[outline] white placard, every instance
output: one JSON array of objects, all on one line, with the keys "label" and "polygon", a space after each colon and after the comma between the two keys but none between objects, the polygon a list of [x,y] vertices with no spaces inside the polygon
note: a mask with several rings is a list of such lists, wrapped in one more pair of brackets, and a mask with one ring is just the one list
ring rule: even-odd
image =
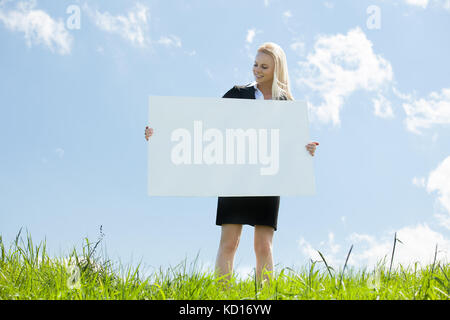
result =
[{"label": "white placard", "polygon": [[153,196],[301,196],[315,194],[315,186],[313,168],[313,158],[304,147],[310,142],[307,104],[303,101],[239,99],[227,98],[209,98],[149,96],[149,126],[155,130],[148,142],[148,195]]}]

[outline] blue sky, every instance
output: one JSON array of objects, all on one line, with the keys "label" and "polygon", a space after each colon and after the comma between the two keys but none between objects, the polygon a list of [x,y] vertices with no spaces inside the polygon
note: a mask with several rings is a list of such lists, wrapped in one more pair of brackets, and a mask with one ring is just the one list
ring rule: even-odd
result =
[{"label": "blue sky", "polygon": [[[295,100],[308,100],[311,139],[320,142],[314,161],[317,196],[311,197],[281,197],[278,225],[274,238],[274,258],[277,268],[306,266],[310,259],[319,260],[318,249],[333,267],[343,267],[349,247],[353,245],[349,266],[370,268],[386,255],[389,261],[395,232],[402,243],[397,246],[394,264],[430,263],[438,243],[438,260],[447,261],[450,255],[450,68],[449,62],[450,0],[350,1],[75,1],[22,1],[0,0],[0,227],[0,232],[5,242],[10,243],[21,227],[29,231],[36,242],[46,239],[48,252],[56,256],[67,254],[73,246],[80,247],[83,238],[97,239],[101,224],[105,235],[104,242],[109,258],[127,265],[141,261],[147,269],[174,266],[186,257],[191,262],[199,251],[199,260],[206,268],[214,266],[221,228],[215,225],[217,198],[147,197],[147,144],[144,138],[149,95],[220,97],[234,85],[253,82],[251,67],[259,44],[269,41],[279,44],[286,52],[292,91]],[[235,260],[236,271],[244,277],[254,267],[253,228],[245,225]]]}]

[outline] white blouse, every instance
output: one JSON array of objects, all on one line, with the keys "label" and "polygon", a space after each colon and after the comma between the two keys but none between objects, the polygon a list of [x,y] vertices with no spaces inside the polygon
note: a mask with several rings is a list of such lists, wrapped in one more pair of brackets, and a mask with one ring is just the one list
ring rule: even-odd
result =
[{"label": "white blouse", "polygon": [[260,99],[264,100],[264,97],[262,93],[257,87],[257,82],[255,81],[253,82],[246,87],[248,87],[253,86],[255,89],[255,99]]}]

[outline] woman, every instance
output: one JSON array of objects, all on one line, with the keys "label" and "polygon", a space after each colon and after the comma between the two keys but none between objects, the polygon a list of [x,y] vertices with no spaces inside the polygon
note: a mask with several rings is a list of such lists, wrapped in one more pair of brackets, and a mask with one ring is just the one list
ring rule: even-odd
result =
[{"label": "woman", "polygon": [[[216,260],[216,270],[219,275],[225,275],[229,280],[233,270],[234,257],[238,246],[243,224],[254,226],[254,247],[256,258],[256,277],[259,283],[263,273],[266,280],[270,280],[268,273],[273,271],[272,241],[274,232],[277,228],[277,221],[280,196],[258,196],[256,197],[218,197],[218,202],[216,220],[216,225],[221,225],[221,237]],[[243,86],[235,86],[226,93],[222,98],[260,99],[271,100],[294,100],[290,91],[287,63],[285,54],[281,47],[274,43],[268,41],[258,48],[253,67],[253,72],[255,79],[253,83]],[[305,146],[313,157],[316,149],[317,142],[311,142]],[[145,135],[146,139],[153,135],[153,128],[146,127]]]}]

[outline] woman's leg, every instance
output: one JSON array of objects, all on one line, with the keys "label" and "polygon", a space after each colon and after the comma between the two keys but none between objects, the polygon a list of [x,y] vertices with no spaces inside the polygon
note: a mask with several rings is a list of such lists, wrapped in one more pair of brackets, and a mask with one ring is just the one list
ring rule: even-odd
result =
[{"label": "woman's leg", "polygon": [[228,274],[227,278],[230,279],[233,271],[233,266],[235,253],[238,247],[239,242],[242,229],[242,224],[223,224],[221,228],[221,237],[218,251],[216,261],[216,271],[220,276]]},{"label": "woman's leg", "polygon": [[[261,280],[261,276],[264,269],[268,271],[273,271],[272,241],[273,240],[274,228],[269,226],[259,225],[255,225],[254,242],[254,247],[256,258],[256,277],[259,283],[262,279]],[[270,281],[270,279],[266,274],[264,278]]]}]

